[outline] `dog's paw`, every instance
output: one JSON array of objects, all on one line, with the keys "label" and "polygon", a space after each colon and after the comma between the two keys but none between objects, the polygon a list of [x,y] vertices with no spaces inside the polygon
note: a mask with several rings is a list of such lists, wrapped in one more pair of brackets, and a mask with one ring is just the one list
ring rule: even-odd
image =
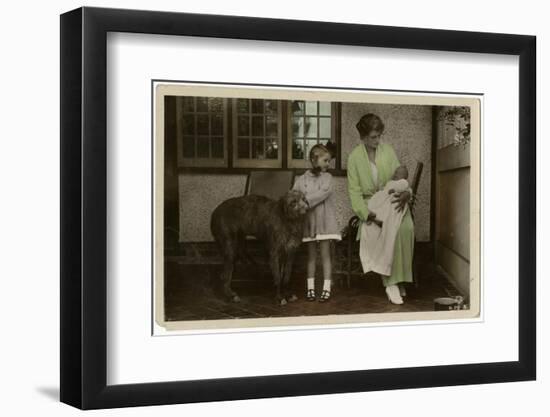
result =
[{"label": "dog's paw", "polygon": [[288,298],[288,302],[294,302],[298,300],[298,297],[294,294],[292,295]]},{"label": "dog's paw", "polygon": [[282,306],[283,306],[287,304],[287,300],[284,298],[282,299],[281,299],[279,303],[281,307]]},{"label": "dog's paw", "polygon": [[241,298],[237,295],[235,295],[232,297],[232,301],[236,303],[237,303],[241,302]]}]

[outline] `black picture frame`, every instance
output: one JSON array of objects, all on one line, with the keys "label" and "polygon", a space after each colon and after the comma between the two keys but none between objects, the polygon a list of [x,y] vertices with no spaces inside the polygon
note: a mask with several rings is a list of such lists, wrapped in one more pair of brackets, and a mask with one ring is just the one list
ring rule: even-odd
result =
[{"label": "black picture frame", "polygon": [[[61,401],[82,409],[89,409],[337,393],[534,380],[536,376],[536,81],[536,38],[532,36],[302,21],[145,11],[93,8],[84,7],[61,15],[61,309]],[[107,221],[106,66],[106,37],[108,32],[120,32],[276,41],[515,55],[519,57],[519,278],[519,361],[508,362],[282,375],[108,386],[106,382],[107,368],[107,312],[106,257]]]}]

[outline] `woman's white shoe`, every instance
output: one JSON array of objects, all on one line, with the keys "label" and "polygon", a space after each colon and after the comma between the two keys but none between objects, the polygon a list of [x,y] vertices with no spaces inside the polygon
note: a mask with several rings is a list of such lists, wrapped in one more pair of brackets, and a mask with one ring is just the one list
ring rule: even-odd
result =
[{"label": "woman's white shoe", "polygon": [[403,300],[401,296],[399,291],[399,287],[396,285],[391,285],[386,287],[386,293],[390,302],[394,304],[403,304]]}]

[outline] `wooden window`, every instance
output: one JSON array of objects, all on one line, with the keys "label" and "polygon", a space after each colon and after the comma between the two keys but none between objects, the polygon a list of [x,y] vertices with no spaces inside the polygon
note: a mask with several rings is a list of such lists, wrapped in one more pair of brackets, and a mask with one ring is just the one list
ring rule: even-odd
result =
[{"label": "wooden window", "polygon": [[[299,169],[310,168],[309,151],[316,144],[338,143],[338,103],[311,101],[289,101],[262,99],[176,96],[177,159],[179,167],[192,168],[295,168]],[[332,168],[340,168],[340,163],[332,161]]]},{"label": "wooden window", "polygon": [[228,140],[227,117],[227,99],[215,97],[177,97],[176,102],[178,149],[178,165],[185,167],[228,167],[228,157],[227,146]]},{"label": "wooden window", "polygon": [[310,168],[309,157],[309,153],[312,147],[317,144],[326,144],[330,141],[336,143],[335,121],[336,109],[336,103],[315,101],[289,101],[288,120],[288,168]]},{"label": "wooden window", "polygon": [[271,100],[238,98],[233,100],[232,106],[233,142],[233,166],[240,168],[282,168],[282,152],[281,145],[282,129],[281,116],[282,102],[278,100]]}]

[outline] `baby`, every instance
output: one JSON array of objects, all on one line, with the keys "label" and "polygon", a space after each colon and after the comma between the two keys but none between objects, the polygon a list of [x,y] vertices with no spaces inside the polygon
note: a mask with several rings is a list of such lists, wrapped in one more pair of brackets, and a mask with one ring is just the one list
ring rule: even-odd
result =
[{"label": "baby", "polygon": [[383,220],[379,220],[389,215],[394,208],[392,202],[394,193],[400,193],[404,191],[410,191],[408,180],[408,169],[404,166],[399,166],[395,171],[390,181],[387,182],[383,190],[379,191],[372,196],[368,203],[368,208],[370,213],[366,223],[368,224],[374,223],[381,228],[383,224]]}]

